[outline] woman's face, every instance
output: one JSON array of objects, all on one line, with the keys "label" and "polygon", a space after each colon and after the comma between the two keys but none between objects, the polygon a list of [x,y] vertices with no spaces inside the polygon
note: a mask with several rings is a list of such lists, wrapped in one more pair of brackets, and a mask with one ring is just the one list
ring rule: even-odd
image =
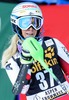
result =
[{"label": "woman's face", "polygon": [[37,33],[37,29],[36,31],[33,27],[31,27],[26,30],[22,30],[22,35],[24,38],[32,36],[33,37],[35,37]]}]

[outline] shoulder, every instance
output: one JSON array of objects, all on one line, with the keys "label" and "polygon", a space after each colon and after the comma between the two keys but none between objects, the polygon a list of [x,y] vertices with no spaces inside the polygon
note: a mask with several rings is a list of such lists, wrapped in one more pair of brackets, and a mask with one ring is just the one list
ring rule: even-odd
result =
[{"label": "shoulder", "polygon": [[43,41],[50,41],[50,42],[54,41],[54,38],[48,36],[44,36],[46,37],[43,37]]},{"label": "shoulder", "polygon": [[19,53],[18,52],[12,56],[6,63],[5,68],[7,69],[11,69],[15,66],[18,66],[16,62],[16,59],[20,58],[19,57]]},{"label": "shoulder", "polygon": [[64,44],[59,40],[55,38],[53,38],[53,39],[57,46],[62,47],[64,47]]},{"label": "shoulder", "polygon": [[[20,55],[17,51],[7,62],[11,62],[16,60],[17,59],[21,56]],[[15,60],[14,60],[14,59],[15,59]]]},{"label": "shoulder", "polygon": [[55,44],[59,45],[63,45],[63,43],[59,40],[57,38],[49,37],[43,37],[44,42],[45,41],[52,42],[52,40]]},{"label": "shoulder", "polygon": [[46,45],[46,46],[50,46],[55,44],[55,42],[53,38],[51,37],[45,36],[47,37],[43,37],[43,43],[47,44]]}]

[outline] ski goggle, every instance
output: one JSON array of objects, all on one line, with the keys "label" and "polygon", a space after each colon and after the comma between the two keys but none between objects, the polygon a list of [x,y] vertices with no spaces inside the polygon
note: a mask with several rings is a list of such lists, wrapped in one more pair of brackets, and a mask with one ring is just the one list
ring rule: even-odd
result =
[{"label": "ski goggle", "polygon": [[38,30],[42,27],[43,23],[43,19],[39,17],[34,16],[30,17],[32,16],[24,16],[26,17],[21,17],[17,19],[17,24],[19,28],[23,30],[27,30],[28,28],[32,26],[35,30]]}]

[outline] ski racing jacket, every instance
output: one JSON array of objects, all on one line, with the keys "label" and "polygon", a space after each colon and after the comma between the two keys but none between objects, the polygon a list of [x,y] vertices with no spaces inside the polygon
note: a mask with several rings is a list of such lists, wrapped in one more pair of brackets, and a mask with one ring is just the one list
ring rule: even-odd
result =
[{"label": "ski racing jacket", "polygon": [[[60,85],[58,85],[58,84],[47,70],[42,67],[44,66],[40,66],[42,65],[37,61],[34,61],[34,62],[31,67],[32,68],[29,68],[27,73],[30,77],[30,81],[29,79],[28,81],[23,87],[21,92],[22,94],[26,94],[27,98],[27,100],[53,100],[57,98],[66,94],[66,92],[62,89]],[[69,85],[64,76],[64,69],[63,71],[62,66],[60,60],[61,59],[65,62],[69,64],[69,54],[66,48],[65,47],[58,39],[54,38],[47,37],[43,37],[40,42],[40,43],[42,46],[44,50],[44,59],[45,63],[49,66],[50,69],[56,76],[60,81],[60,82],[66,86],[69,91]],[[15,82],[20,69],[20,65],[21,65],[19,58],[20,60],[20,55],[18,51],[15,55],[10,58],[6,64],[5,68],[8,75],[12,84],[14,85]]]}]

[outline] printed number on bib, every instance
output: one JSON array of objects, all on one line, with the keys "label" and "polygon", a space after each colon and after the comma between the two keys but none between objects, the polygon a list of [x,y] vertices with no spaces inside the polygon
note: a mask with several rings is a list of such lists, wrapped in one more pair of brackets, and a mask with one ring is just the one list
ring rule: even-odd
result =
[{"label": "printed number on bib", "polygon": [[[45,77],[46,75],[43,74],[47,74],[48,79],[49,78],[50,87],[53,87],[54,85],[54,80],[50,73],[46,70],[43,71],[45,72],[38,72],[36,75],[36,79],[40,81],[40,82],[39,86],[41,90],[45,90],[45,89],[49,88],[48,82],[46,81]],[[52,72],[52,69],[51,70]],[[48,75],[49,75],[49,76],[48,77]]]}]

